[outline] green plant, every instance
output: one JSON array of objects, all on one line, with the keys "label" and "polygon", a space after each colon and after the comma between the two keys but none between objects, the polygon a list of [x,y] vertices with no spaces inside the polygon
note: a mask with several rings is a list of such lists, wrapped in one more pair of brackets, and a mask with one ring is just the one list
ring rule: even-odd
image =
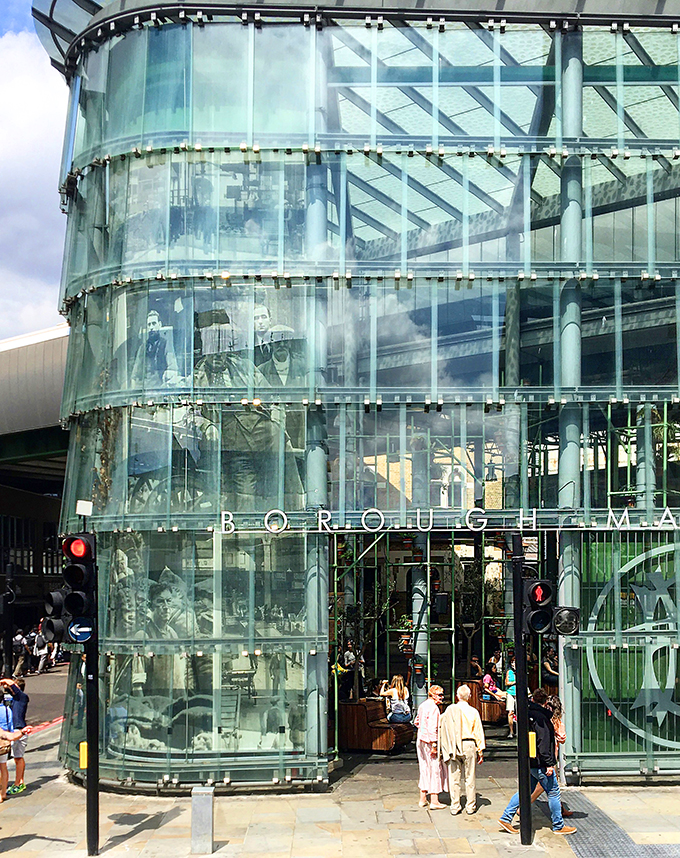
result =
[{"label": "green plant", "polygon": [[407,631],[413,631],[413,620],[411,615],[408,614],[404,614],[396,620],[395,628],[400,630]]}]

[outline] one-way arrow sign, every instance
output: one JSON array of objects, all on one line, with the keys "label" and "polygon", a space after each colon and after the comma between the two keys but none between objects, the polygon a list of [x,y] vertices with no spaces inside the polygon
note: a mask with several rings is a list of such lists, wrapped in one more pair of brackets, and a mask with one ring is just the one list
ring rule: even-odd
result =
[{"label": "one-way arrow sign", "polygon": [[85,643],[91,638],[93,631],[93,627],[90,621],[83,619],[75,619],[69,624],[68,629],[69,634],[73,641],[77,643]]}]

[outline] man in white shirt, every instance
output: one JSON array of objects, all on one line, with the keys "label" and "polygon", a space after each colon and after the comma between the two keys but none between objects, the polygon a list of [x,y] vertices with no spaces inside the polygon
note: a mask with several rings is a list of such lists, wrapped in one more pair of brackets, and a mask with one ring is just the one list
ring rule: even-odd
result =
[{"label": "man in white shirt", "polygon": [[461,812],[460,796],[461,790],[461,775],[464,773],[466,797],[466,813],[470,815],[476,812],[476,765],[483,762],[483,752],[485,748],[485,738],[479,712],[468,704],[471,692],[467,685],[462,685],[456,690],[457,702],[449,706],[440,719],[440,750],[444,761],[448,763],[451,800],[451,814],[455,815]]}]

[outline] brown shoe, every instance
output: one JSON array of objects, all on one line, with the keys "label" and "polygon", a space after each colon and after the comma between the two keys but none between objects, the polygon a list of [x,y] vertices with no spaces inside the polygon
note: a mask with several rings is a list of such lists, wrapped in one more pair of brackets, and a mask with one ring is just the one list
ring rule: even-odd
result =
[{"label": "brown shoe", "polygon": [[498,822],[502,829],[509,833],[515,834],[519,833],[519,829],[512,826],[512,824],[501,819]]},{"label": "brown shoe", "polygon": [[577,831],[577,827],[565,825],[560,829],[553,829],[554,833],[565,835],[573,834]]}]

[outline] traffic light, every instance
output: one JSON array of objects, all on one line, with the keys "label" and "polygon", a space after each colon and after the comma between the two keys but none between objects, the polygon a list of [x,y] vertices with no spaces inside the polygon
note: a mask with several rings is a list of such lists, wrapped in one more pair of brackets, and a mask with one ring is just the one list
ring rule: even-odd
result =
[{"label": "traffic light", "polygon": [[570,635],[578,634],[580,626],[580,612],[579,608],[559,606],[555,605],[556,597],[556,587],[551,581],[544,579],[524,579],[523,584],[522,625],[524,633]]},{"label": "traffic light", "polygon": [[553,624],[554,632],[559,635],[575,635],[579,633],[580,627],[580,609],[572,607],[556,607],[553,613]]},{"label": "traffic light", "polygon": [[553,615],[553,608],[554,586],[550,581],[543,579],[525,579],[523,583],[524,596],[523,601],[523,632],[528,633],[544,634],[551,631]]},{"label": "traffic light", "polygon": [[62,573],[65,587],[49,594],[45,603],[46,619],[43,625],[43,634],[47,640],[56,641],[67,639],[81,642],[80,629],[91,629],[96,619],[96,590],[97,586],[96,541],[95,535],[91,533],[81,533],[65,537],[61,543],[66,562]]}]

